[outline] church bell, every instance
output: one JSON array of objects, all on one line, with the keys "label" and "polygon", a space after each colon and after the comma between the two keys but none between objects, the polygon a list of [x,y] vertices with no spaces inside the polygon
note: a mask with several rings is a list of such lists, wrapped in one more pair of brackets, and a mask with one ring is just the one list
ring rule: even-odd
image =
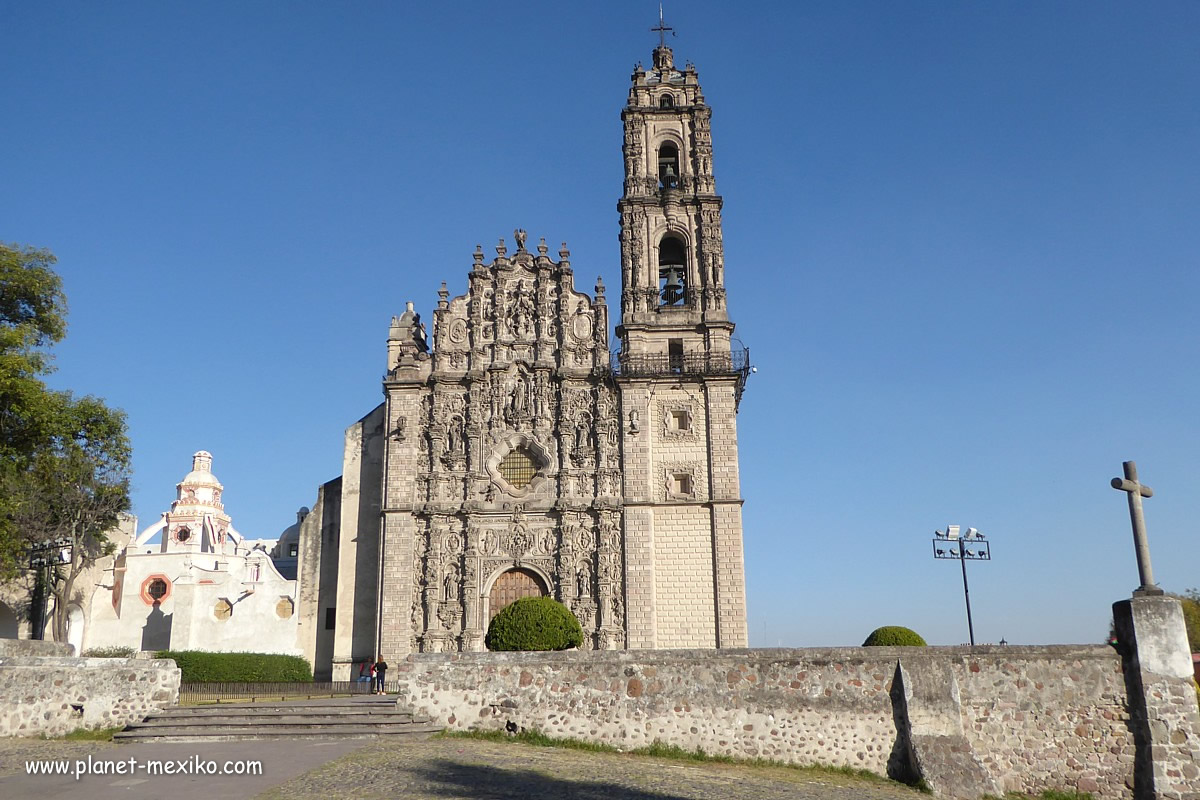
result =
[{"label": "church bell", "polygon": [[664,302],[670,304],[679,300],[684,291],[682,266],[671,265],[660,268],[660,277],[664,279],[664,284],[662,290],[662,295]]},{"label": "church bell", "polygon": [[664,170],[663,177],[663,184],[664,188],[677,188],[677,176],[671,164],[667,163]]}]

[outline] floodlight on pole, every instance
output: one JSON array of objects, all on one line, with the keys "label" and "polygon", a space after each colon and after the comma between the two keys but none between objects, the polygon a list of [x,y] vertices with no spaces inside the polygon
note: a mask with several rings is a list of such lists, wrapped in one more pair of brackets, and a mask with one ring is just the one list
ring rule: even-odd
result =
[{"label": "floodlight on pole", "polygon": [[945,559],[958,560],[961,564],[970,643],[973,648],[975,643],[966,567],[967,560],[991,560],[990,551],[990,543],[977,529],[968,527],[965,534],[960,535],[960,525],[948,525],[945,531],[936,530],[933,545],[935,559]]}]

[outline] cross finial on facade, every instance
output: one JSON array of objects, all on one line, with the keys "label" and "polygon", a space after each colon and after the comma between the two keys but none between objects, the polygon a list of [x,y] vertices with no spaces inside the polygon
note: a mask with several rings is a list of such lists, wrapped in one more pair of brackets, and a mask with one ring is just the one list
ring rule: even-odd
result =
[{"label": "cross finial on facade", "polygon": [[1113,488],[1127,493],[1131,520],[1134,535],[1136,555],[1141,586],[1134,592],[1135,596],[1144,595],[1162,595],[1163,591],[1154,581],[1142,506],[1142,497],[1149,498],[1153,496],[1152,488],[1139,483],[1135,461],[1123,462],[1124,478],[1113,478],[1110,483]]},{"label": "cross finial on facade", "polygon": [[676,34],[673,28],[665,25],[663,17],[663,7],[660,2],[660,14],[659,25],[650,29],[653,32],[658,32],[660,36],[660,47],[665,47],[665,34],[667,31],[671,31],[673,36]]}]

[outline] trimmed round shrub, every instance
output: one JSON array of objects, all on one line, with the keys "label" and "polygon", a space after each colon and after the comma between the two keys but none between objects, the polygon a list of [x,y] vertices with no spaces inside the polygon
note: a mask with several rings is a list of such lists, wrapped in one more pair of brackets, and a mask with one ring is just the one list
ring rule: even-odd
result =
[{"label": "trimmed round shrub", "polygon": [[863,643],[863,647],[878,646],[913,646],[924,647],[928,645],[921,636],[911,629],[900,626],[884,626],[873,631]]},{"label": "trimmed round shrub", "polygon": [[558,651],[582,645],[583,633],[579,621],[567,607],[549,597],[526,597],[517,600],[500,611],[492,620],[486,636],[486,647],[493,651]]}]

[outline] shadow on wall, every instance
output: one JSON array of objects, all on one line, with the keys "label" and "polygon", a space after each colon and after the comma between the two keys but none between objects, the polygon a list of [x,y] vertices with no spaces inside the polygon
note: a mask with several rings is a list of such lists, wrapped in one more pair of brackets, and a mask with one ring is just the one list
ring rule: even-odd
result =
[{"label": "shadow on wall", "polygon": [[173,615],[167,615],[161,612],[160,603],[155,602],[152,609],[147,618],[142,630],[141,651],[154,651],[170,649],[171,632]]},{"label": "shadow on wall", "polygon": [[19,622],[15,611],[5,603],[0,602],[0,638],[17,639],[19,634]]},{"label": "shadow on wall", "polygon": [[900,663],[897,661],[889,694],[893,711],[893,719],[896,730],[896,737],[887,764],[887,776],[892,779],[913,786],[921,776],[912,761],[909,734],[911,727],[908,717],[907,704],[904,694],[904,686]]}]

